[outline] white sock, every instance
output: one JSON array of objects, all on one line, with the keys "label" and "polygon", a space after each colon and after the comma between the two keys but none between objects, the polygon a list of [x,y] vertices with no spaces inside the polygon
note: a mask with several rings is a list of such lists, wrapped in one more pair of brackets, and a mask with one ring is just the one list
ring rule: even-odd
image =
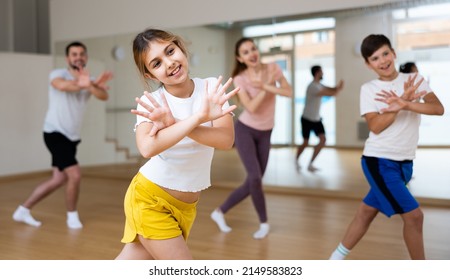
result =
[{"label": "white sock", "polygon": [[213,211],[210,216],[213,221],[216,222],[217,225],[222,232],[227,233],[231,231],[233,229],[227,225],[222,212],[218,209],[217,209]]},{"label": "white sock", "polygon": [[83,226],[79,219],[78,213],[77,211],[73,211],[69,212],[68,210],[67,215],[67,226],[72,229],[79,229],[83,227]]},{"label": "white sock", "polygon": [[261,239],[265,237],[269,233],[270,227],[268,223],[261,223],[260,226],[259,230],[254,233],[253,236],[256,239]]},{"label": "white sock", "polygon": [[295,167],[297,172],[299,172],[301,170],[301,166],[299,162],[298,163],[298,159],[296,159],[295,162]]},{"label": "white sock", "polygon": [[330,260],[344,260],[349,253],[351,251],[345,247],[342,243],[339,243],[338,247],[336,249],[332,254],[329,259]]},{"label": "white sock", "polygon": [[17,221],[18,222],[22,222],[32,226],[37,227],[41,226],[42,223],[41,222],[34,219],[31,214],[29,209],[20,205],[19,206],[13,214],[13,220]]}]

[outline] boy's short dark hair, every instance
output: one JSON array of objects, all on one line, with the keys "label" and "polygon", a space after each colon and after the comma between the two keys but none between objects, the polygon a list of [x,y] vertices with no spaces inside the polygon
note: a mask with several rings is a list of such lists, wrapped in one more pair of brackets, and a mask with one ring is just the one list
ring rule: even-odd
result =
[{"label": "boy's short dark hair", "polygon": [[71,47],[82,47],[86,52],[87,50],[86,46],[82,43],[78,41],[73,41],[75,42],[72,42],[66,46],[65,53],[67,57],[69,55],[69,51]]},{"label": "boy's short dark hair", "polygon": [[380,34],[371,34],[364,39],[361,45],[361,53],[365,61],[368,62],[368,58],[375,52],[380,48],[385,45],[387,45],[391,50],[392,48],[391,43],[389,39],[384,35]]},{"label": "boy's short dark hair", "polygon": [[320,69],[321,71],[321,66],[317,65],[315,65],[311,67],[311,73],[314,78],[315,76],[315,75]]}]

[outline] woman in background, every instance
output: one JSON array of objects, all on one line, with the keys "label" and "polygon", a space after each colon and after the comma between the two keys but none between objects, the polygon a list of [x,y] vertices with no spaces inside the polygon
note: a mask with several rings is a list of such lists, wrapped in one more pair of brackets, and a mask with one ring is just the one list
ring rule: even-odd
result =
[{"label": "woman in background", "polygon": [[242,185],[231,193],[224,203],[211,213],[211,218],[215,221],[222,232],[230,232],[231,228],[227,224],[224,218],[224,214],[250,195],[259,218],[260,225],[258,230],[252,235],[256,239],[264,238],[269,232],[269,227],[264,193],[262,187],[262,180],[268,161],[271,145],[270,141],[272,130],[274,126],[275,107],[276,95],[292,97],[292,88],[284,76],[280,67],[275,63],[265,64],[260,61],[260,54],[253,40],[249,38],[242,38],[235,44],[235,65],[232,75],[235,87],[239,87],[238,97],[244,109],[235,123],[235,145],[247,173],[247,177]]}]

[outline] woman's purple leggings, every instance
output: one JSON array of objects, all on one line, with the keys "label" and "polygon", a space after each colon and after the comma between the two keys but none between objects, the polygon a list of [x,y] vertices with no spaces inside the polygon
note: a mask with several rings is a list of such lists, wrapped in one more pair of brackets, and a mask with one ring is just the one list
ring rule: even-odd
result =
[{"label": "woman's purple leggings", "polygon": [[272,130],[260,131],[247,126],[237,120],[235,123],[235,145],[245,168],[247,173],[246,179],[240,187],[233,191],[224,203],[220,206],[220,210],[225,213],[248,196],[251,195],[252,201],[259,217],[260,222],[263,223],[267,222],[267,215],[265,199],[262,187],[262,178],[266,169],[268,161],[270,149],[270,141]]}]

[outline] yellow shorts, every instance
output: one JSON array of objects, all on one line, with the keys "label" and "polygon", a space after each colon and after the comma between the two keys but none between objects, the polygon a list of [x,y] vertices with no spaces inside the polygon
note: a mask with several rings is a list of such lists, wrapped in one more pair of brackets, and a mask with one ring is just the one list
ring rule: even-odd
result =
[{"label": "yellow shorts", "polygon": [[183,235],[184,239],[187,240],[192,226],[196,216],[196,210],[197,202],[191,203],[186,203],[175,198],[162,189],[157,185],[146,178],[138,172],[129,185],[124,201],[124,209],[126,218],[123,239],[122,237],[121,243],[130,243],[135,241],[138,234],[145,238],[161,240],[173,238]]}]

